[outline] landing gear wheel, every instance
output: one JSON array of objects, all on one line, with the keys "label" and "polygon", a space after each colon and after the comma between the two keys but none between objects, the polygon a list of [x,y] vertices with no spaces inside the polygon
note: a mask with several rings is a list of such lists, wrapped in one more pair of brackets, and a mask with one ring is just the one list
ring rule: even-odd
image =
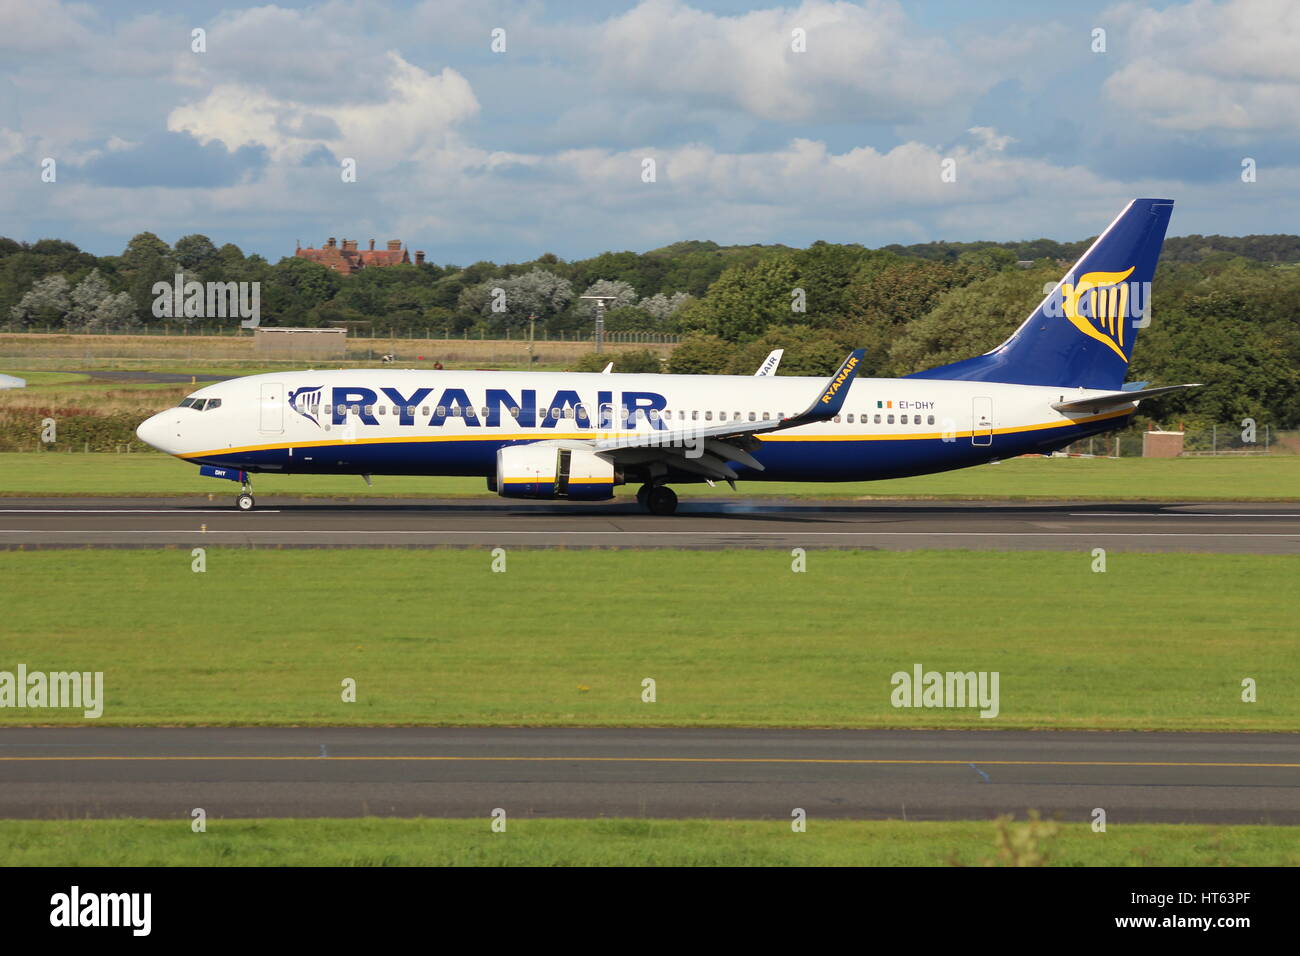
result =
[{"label": "landing gear wheel", "polygon": [[678,501],[676,494],[669,488],[665,486],[655,486],[647,495],[647,506],[651,514],[664,516],[674,514],[676,510]]},{"label": "landing gear wheel", "polygon": [[651,491],[653,490],[653,486],[647,484],[641,486],[636,493],[636,499],[638,504],[642,510],[648,510],[648,498]]},{"label": "landing gear wheel", "polygon": [[240,511],[250,511],[254,509],[255,505],[255,501],[253,495],[248,493],[240,494],[237,500],[237,506]]}]

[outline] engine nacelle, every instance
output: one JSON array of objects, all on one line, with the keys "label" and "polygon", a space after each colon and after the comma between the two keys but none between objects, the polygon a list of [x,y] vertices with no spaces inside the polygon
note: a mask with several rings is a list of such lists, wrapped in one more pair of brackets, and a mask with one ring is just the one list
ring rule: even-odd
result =
[{"label": "engine nacelle", "polygon": [[572,448],[551,442],[537,442],[529,444],[499,448],[497,454],[496,490],[502,497],[585,500],[604,500],[613,497],[613,487],[622,482],[612,463],[583,448]]}]

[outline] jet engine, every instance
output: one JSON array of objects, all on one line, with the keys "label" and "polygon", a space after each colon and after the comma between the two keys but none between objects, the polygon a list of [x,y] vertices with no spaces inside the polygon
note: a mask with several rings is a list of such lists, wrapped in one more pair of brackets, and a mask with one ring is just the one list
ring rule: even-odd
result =
[{"label": "jet engine", "polygon": [[612,463],[586,448],[566,447],[552,442],[536,442],[523,445],[504,447],[497,451],[496,490],[502,497],[521,498],[587,500],[605,500],[613,497],[613,487],[624,482]]}]

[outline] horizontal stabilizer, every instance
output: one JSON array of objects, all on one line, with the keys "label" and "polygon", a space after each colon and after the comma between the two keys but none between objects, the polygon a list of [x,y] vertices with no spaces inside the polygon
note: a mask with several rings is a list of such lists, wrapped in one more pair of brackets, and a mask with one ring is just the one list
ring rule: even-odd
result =
[{"label": "horizontal stabilizer", "polygon": [[1117,407],[1166,394],[1191,388],[1202,387],[1200,383],[1196,383],[1107,393],[1051,404],[1052,409],[1062,412],[1086,412],[1095,413],[1104,409]]}]

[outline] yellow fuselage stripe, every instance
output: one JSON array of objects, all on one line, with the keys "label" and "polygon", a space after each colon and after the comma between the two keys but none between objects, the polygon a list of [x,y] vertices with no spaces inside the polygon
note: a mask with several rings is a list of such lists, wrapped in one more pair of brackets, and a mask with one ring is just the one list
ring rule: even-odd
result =
[{"label": "yellow fuselage stripe", "polygon": [[[473,435],[401,436],[326,440],[242,446],[185,453],[175,456],[182,459],[213,457],[249,452],[291,449],[306,449],[368,444],[484,441],[553,440],[557,439],[594,440],[624,437],[641,434],[637,432],[605,432],[549,433],[541,432]],[[1067,427],[1131,414],[1134,409],[1122,409],[1117,411],[1060,421],[1001,428],[944,432],[886,434],[845,434],[793,435],[765,434],[755,435],[760,441],[783,442],[822,442],[928,440],[1006,434]],[[656,433],[664,435],[687,430],[679,428]]]}]

